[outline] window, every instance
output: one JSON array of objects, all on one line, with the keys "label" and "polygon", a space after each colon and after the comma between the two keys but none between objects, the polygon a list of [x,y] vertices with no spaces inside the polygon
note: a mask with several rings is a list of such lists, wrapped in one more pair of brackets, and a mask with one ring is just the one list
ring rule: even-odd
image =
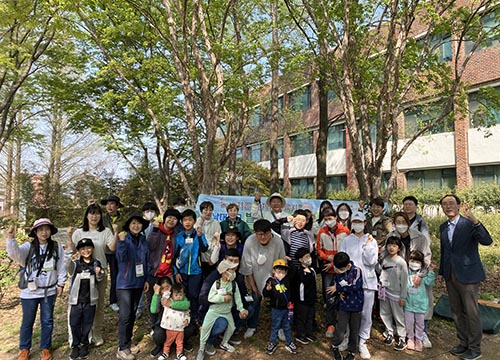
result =
[{"label": "window", "polygon": [[279,110],[283,110],[284,106],[284,96],[282,95],[283,96],[279,96],[278,99],[278,106]]},{"label": "window", "polygon": [[252,113],[251,113],[249,121],[250,122],[250,126],[255,127],[259,126],[261,123],[261,111],[260,107],[256,107]]},{"label": "window", "polygon": [[296,111],[305,110],[309,109],[311,106],[311,88],[309,85],[300,89],[288,94],[289,100],[290,108]]},{"label": "window", "polygon": [[305,132],[307,133],[302,133],[291,137],[291,157],[302,155],[311,154],[313,151],[313,136],[312,132]]},{"label": "window", "polygon": [[500,95],[500,87],[492,88],[484,88],[477,92],[468,95],[470,127],[489,126],[500,124],[500,104],[498,104],[498,99]]},{"label": "window", "polygon": [[310,194],[314,192],[314,179],[312,178],[305,178],[301,179],[292,179],[290,180],[292,193],[292,197],[299,198],[304,197],[308,194]]},{"label": "window", "polygon": [[500,184],[499,177],[500,179],[500,165],[488,165],[486,166],[477,166],[471,167],[471,172],[473,180],[473,185],[479,185],[484,183],[491,184]]},{"label": "window", "polygon": [[406,173],[407,183],[407,188],[410,189],[418,187],[425,189],[429,189],[445,187],[454,188],[456,185],[456,169],[438,169],[432,170],[410,171]]},{"label": "window", "polygon": [[440,62],[444,62],[452,60],[452,56],[451,35],[444,35],[446,36],[440,35],[442,36],[433,36],[431,40],[431,46],[435,55],[437,55]]},{"label": "window", "polygon": [[262,148],[261,144],[257,144],[255,145],[249,146],[248,149],[249,159],[256,162],[261,162],[262,160]]},{"label": "window", "polygon": [[331,176],[327,177],[327,190],[328,192],[337,191],[341,191],[347,188],[347,176],[343,175],[341,176]]},{"label": "window", "polygon": [[[498,22],[496,13],[490,13],[481,19],[482,25],[482,35],[483,39],[475,51],[486,48],[494,46],[500,44],[500,37],[498,34]],[[474,46],[475,42],[474,40],[469,40],[465,42],[465,50],[468,55],[471,52]],[[473,38],[477,38],[474,35]]]},{"label": "window", "polygon": [[242,158],[243,154],[242,156],[242,150],[241,148],[237,148],[236,151],[236,158]]},{"label": "window", "polygon": [[278,159],[283,159],[284,140],[283,138],[279,138],[277,143],[278,151]]},{"label": "window", "polygon": [[339,125],[334,125],[329,127],[328,131],[327,150],[344,149],[346,148],[345,129],[345,124],[341,124]]},{"label": "window", "polygon": [[334,99],[336,97],[336,93],[332,90],[328,90],[327,95],[327,97],[329,101]]},{"label": "window", "polygon": [[[430,104],[416,106],[410,109],[405,110],[404,114],[405,128],[405,135],[407,138],[411,136],[441,115],[443,107],[440,103],[432,103]],[[440,133],[453,131],[452,115],[450,114],[426,130],[424,134],[427,135]]]}]

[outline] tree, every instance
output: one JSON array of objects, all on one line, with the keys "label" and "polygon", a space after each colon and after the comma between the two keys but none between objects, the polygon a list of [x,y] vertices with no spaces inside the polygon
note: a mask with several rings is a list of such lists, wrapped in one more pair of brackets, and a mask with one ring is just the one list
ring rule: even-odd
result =
[{"label": "tree", "polygon": [[[328,2],[317,0],[286,0],[298,21],[308,26],[305,32],[316,48],[328,49],[328,56],[321,58],[321,68],[326,69],[333,89],[338,96],[349,137],[356,178],[362,198],[367,199],[380,195],[382,187],[382,164],[389,150],[391,174],[384,196],[388,199],[398,172],[397,164],[408,148],[416,139],[438,123],[450,122],[452,110],[459,111],[463,100],[462,76],[473,53],[465,55],[463,48],[465,40],[473,41],[476,47],[487,38],[498,32],[498,28],[485,32],[481,25],[481,19],[495,11],[495,1],[482,0],[471,5],[453,1],[406,1],[368,2],[350,1]],[[409,103],[431,98],[440,100],[440,112],[433,120],[423,123],[403,142],[399,142],[403,135],[398,117]],[[455,54],[453,63],[443,62],[439,56],[439,47],[451,39],[446,35],[451,35]],[[426,35],[420,39],[414,37],[423,31]]]}]

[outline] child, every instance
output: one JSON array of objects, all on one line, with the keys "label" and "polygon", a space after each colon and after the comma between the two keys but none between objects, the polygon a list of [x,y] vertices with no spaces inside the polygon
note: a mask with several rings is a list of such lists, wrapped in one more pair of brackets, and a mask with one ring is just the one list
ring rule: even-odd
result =
[{"label": "child", "polygon": [[76,248],[80,256],[72,261],[73,249],[65,251],[66,268],[69,275],[72,276],[69,294],[69,299],[70,311],[69,316],[70,328],[72,335],[72,351],[69,359],[84,359],[88,358],[89,334],[93,324],[96,311],[97,300],[99,296],[97,284],[104,278],[104,273],[101,263],[97,260],[93,258],[93,253],[94,245],[92,240],[88,238],[83,238],[77,244]]},{"label": "child", "polygon": [[397,333],[399,340],[394,350],[401,351],[407,348],[405,339],[406,337],[406,331],[404,321],[404,314],[403,307],[405,303],[407,295],[407,285],[408,271],[406,261],[399,254],[402,248],[400,237],[391,236],[387,239],[385,247],[387,254],[382,260],[382,268],[380,276],[380,287],[379,291],[380,307],[380,315],[386,328],[387,334],[384,344],[388,346],[392,345],[394,338],[394,332],[393,323],[396,322]]},{"label": "child", "polygon": [[245,319],[248,315],[248,311],[244,309],[239,289],[234,281],[236,277],[236,268],[238,264],[228,260],[222,260],[217,267],[217,270],[221,276],[220,280],[215,281],[212,285],[208,296],[208,300],[211,304],[207,313],[205,316],[201,330],[200,339],[200,348],[197,356],[197,360],[203,360],[205,352],[205,347],[216,319],[222,317],[227,320],[228,324],[219,348],[232,353],[236,349],[228,342],[233,334],[235,327],[232,311],[233,304],[235,303],[241,319]]},{"label": "child", "polygon": [[[168,292],[163,293],[165,301],[161,300],[164,307],[161,323],[161,328],[166,329],[166,340],[163,347],[163,351],[162,355],[158,357],[158,360],[163,360],[167,359],[170,351],[170,347],[175,340],[176,346],[176,358],[179,360],[187,360],[186,356],[183,353],[183,349],[184,329],[189,323],[190,317],[188,311],[175,310],[167,306],[167,299]],[[174,284],[171,288],[171,294],[170,296],[173,301],[188,301],[184,294],[184,287],[180,284]]]},{"label": "child", "polygon": [[304,345],[317,340],[313,333],[314,307],[316,299],[316,273],[312,267],[312,258],[308,248],[303,247],[297,250],[295,257],[301,263],[301,268],[296,271],[294,278],[294,298],[295,302],[294,313],[296,317],[296,340]]},{"label": "child", "polygon": [[219,243],[220,239],[221,229],[219,222],[214,219],[213,216],[214,205],[209,201],[204,201],[200,204],[199,209],[202,216],[196,220],[195,228],[201,227],[209,248],[201,254],[201,263],[203,278],[204,278],[214,270],[215,270],[217,261],[212,263],[211,256],[214,249]]},{"label": "child", "polygon": [[293,354],[297,354],[297,348],[292,339],[290,322],[293,321],[293,309],[292,307],[289,280],[287,276],[288,266],[284,259],[276,259],[273,264],[273,276],[268,279],[263,290],[263,295],[270,298],[270,302],[272,309],[272,323],[270,339],[265,352],[270,355],[274,353],[277,348],[278,329],[283,329],[286,341],[286,349]]},{"label": "child", "polygon": [[424,257],[423,253],[417,250],[412,250],[409,255],[408,290],[407,298],[404,308],[405,322],[408,338],[407,349],[423,352],[424,324],[425,315],[428,309],[429,304],[426,287],[430,287],[434,285],[435,278],[434,267],[431,263],[428,267],[428,272],[423,276],[420,286],[414,287],[413,282],[416,276],[421,276],[420,272],[424,264]]},{"label": "child", "polygon": [[179,284],[183,284],[186,290],[187,297],[190,302],[191,321],[195,323],[199,322],[198,311],[198,297],[202,284],[201,253],[208,251],[208,244],[200,226],[195,230],[194,226],[196,221],[196,214],[192,209],[187,209],[181,213],[181,223],[184,230],[177,234],[174,254],[176,261],[174,269],[175,282]]},{"label": "child", "polygon": [[348,326],[349,328],[348,354],[345,360],[354,360],[358,347],[358,339],[364,300],[362,270],[353,264],[346,252],[338,252],[334,257],[335,274],[334,279],[334,285],[329,286],[326,291],[330,294],[336,292],[338,300],[338,311],[337,326],[333,334],[332,345],[333,354],[335,360],[342,360],[343,357],[338,346],[342,343]]}]

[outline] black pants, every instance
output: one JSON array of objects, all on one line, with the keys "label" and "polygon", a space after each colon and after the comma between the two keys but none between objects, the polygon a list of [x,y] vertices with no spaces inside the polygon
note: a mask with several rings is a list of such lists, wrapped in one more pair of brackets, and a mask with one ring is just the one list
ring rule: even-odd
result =
[{"label": "black pants", "polygon": [[118,271],[118,264],[116,259],[116,255],[113,253],[106,253],[105,255],[109,267],[109,271],[111,283],[110,286],[109,303],[112,304],[118,303],[116,284]]},{"label": "black pants", "polygon": [[301,303],[296,303],[294,310],[294,316],[296,319],[296,330],[297,336],[305,336],[305,335],[309,336],[313,335],[314,306],[315,305],[309,305]]},{"label": "black pants", "polygon": [[71,346],[74,347],[81,345],[89,345],[89,333],[92,328],[95,316],[96,310],[96,305],[90,305],[90,303],[80,303],[75,305],[71,305],[70,312],[70,326],[72,334],[72,342]]},{"label": "black pants", "polygon": [[343,340],[348,326],[349,328],[349,336],[348,351],[352,353],[356,353],[358,349],[359,334],[359,330],[361,322],[361,312],[346,312],[339,309],[338,314],[337,325],[333,336],[332,343],[335,347],[341,344]]},{"label": "black pants", "polygon": [[138,288],[134,289],[117,289],[118,294],[120,311],[119,312],[118,334],[119,338],[119,350],[130,348],[132,339],[133,330],[135,319],[135,313],[143,291],[143,288]]}]

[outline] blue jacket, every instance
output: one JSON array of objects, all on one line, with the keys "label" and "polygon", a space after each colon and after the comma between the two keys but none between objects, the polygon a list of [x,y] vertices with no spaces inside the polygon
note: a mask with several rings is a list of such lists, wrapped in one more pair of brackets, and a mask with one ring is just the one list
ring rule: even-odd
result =
[{"label": "blue jacket", "polygon": [[477,283],[485,279],[485,273],[480,258],[478,250],[478,244],[486,245],[490,245],[493,240],[485,227],[481,224],[474,225],[469,219],[460,216],[453,234],[453,238],[451,244],[448,238],[448,221],[440,225],[441,253],[439,275],[442,275],[447,282],[450,279],[452,271],[460,283],[466,284]]},{"label": "blue jacket", "polygon": [[203,233],[200,239],[194,229],[188,234],[184,230],[177,234],[175,244],[175,253],[174,251],[175,260],[174,275],[180,274],[191,275],[198,275],[202,274],[200,254],[208,250],[208,243]]},{"label": "blue jacket", "polygon": [[[135,239],[129,231],[126,236],[124,241],[118,241],[116,253],[116,257],[118,264],[117,289],[130,289],[143,288],[149,272],[149,253],[145,235],[142,233]],[[136,266],[142,264],[142,276],[137,276],[136,271]]]},{"label": "blue jacket", "polygon": [[363,309],[364,296],[363,289],[363,281],[361,269],[355,266],[351,260],[351,268],[343,274],[335,274],[334,278],[335,280],[336,290],[338,301],[339,310],[346,312],[361,312]]}]

